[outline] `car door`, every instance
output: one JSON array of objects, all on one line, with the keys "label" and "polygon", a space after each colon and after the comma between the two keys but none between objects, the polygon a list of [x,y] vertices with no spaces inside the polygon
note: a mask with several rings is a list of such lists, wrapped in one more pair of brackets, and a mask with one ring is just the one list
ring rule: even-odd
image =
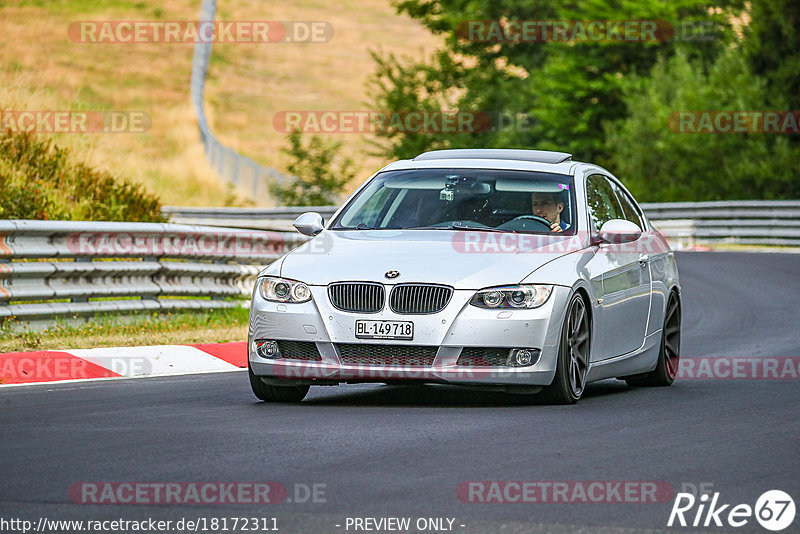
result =
[{"label": "car door", "polygon": [[[659,272],[663,272],[662,266],[667,252],[666,248],[658,246],[657,242],[652,240],[653,236],[651,233],[642,237],[636,244],[635,252],[638,256],[641,265],[647,264],[650,281],[650,294],[649,323],[646,329],[645,337],[660,329],[664,318],[658,310],[663,310],[666,305],[666,292],[657,287],[664,284],[659,282]],[[649,232],[648,224],[641,209],[631,195],[619,184],[612,179],[611,184],[622,206],[625,215],[625,219],[636,224],[645,232]]]},{"label": "car door", "polygon": [[[651,277],[646,255],[639,254],[638,240],[627,244],[599,244],[596,256],[602,266],[602,293],[599,297],[603,316],[603,329],[596,338],[601,347],[597,354],[598,359],[614,357],[633,351],[641,347],[645,336],[650,308],[651,290]],[[625,209],[615,190],[616,185],[607,177],[597,172],[587,177],[587,198],[591,232],[598,232],[604,223],[612,219],[627,219]],[[640,219],[637,224],[641,227],[642,223]]]}]

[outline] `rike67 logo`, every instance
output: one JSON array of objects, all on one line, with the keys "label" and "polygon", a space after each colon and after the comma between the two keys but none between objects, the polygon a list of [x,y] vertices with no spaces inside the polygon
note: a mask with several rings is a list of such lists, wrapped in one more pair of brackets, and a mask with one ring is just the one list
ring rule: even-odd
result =
[{"label": "rike67 logo", "polygon": [[781,490],[771,490],[762,494],[757,500],[753,508],[748,504],[740,504],[733,506],[729,504],[723,504],[720,500],[720,492],[714,492],[711,496],[704,494],[698,498],[691,493],[677,493],[667,524],[668,527],[676,526],[687,527],[721,527],[725,526],[737,528],[747,525],[753,517],[764,528],[771,531],[781,531],[792,525],[795,517],[795,504],[791,496]]}]

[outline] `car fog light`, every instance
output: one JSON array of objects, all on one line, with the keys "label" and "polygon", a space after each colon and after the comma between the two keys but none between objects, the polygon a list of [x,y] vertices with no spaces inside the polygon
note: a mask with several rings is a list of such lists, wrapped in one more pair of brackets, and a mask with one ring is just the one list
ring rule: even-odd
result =
[{"label": "car fog light", "polygon": [[278,357],[280,353],[277,342],[272,340],[256,340],[254,343],[256,348],[255,352],[261,357],[266,358],[273,358]]},{"label": "car fog light", "polygon": [[498,307],[503,301],[503,294],[498,291],[493,291],[483,294],[483,300],[487,307]]},{"label": "car fog light", "polygon": [[533,365],[538,362],[540,354],[540,349],[511,349],[507,364],[508,366],[517,367],[521,367]]}]

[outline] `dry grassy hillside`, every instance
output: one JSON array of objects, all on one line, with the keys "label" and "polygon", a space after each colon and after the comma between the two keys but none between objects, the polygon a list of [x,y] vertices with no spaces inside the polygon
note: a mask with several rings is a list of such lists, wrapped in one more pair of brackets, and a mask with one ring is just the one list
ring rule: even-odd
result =
[{"label": "dry grassy hillside", "polygon": [[[218,205],[244,202],[223,187],[208,165],[199,140],[189,96],[190,69],[193,45],[176,43],[94,44],[74,43],[66,37],[70,22],[86,20],[191,20],[199,18],[200,0],[164,0],[157,2],[126,0],[0,0],[0,108],[15,110],[144,110],[152,117],[152,126],[146,133],[94,134],[56,134],[57,142],[75,149],[87,162],[142,183],[160,196],[164,204],[193,205]],[[281,169],[284,161],[277,150],[286,144],[284,134],[273,128],[272,115],[284,110],[360,110],[368,107],[367,80],[374,68],[368,49],[382,49],[413,56],[432,50],[436,42],[418,23],[396,14],[389,0],[300,1],[291,3],[272,0],[218,0],[218,20],[293,20],[330,22],[336,34],[329,43],[215,44],[207,88],[207,114],[220,139],[261,163]],[[366,138],[357,134],[340,134],[337,138],[346,142],[344,153],[357,161],[360,180],[384,162],[365,155]]]}]

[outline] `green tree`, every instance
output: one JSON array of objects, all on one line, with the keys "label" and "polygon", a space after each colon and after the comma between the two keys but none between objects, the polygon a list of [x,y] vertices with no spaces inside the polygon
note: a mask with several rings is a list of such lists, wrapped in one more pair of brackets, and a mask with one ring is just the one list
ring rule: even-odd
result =
[{"label": "green tree", "polygon": [[[419,62],[380,54],[375,79],[374,103],[377,108],[395,111],[426,110],[435,107],[473,111],[527,113],[535,118],[533,127],[489,130],[485,132],[438,135],[395,132],[384,134],[383,152],[388,156],[407,157],[427,149],[452,146],[467,147],[510,147],[570,150],[580,158],[603,162],[609,159],[602,126],[605,122],[626,116],[627,110],[622,100],[626,79],[635,73],[647,73],[661,55],[672,54],[688,23],[701,22],[710,40],[699,39],[683,45],[694,56],[709,62],[717,55],[730,35],[730,17],[741,9],[742,1],[722,0],[713,4],[700,0],[621,0],[613,2],[580,1],[563,3],[555,0],[404,0],[396,4],[399,10],[419,20],[434,33],[444,35],[444,47],[431,58]],[[463,31],[467,20],[626,20],[630,19],[667,21],[674,24],[678,33],[674,39],[651,42],[480,42]]]},{"label": "green tree", "polygon": [[745,39],[743,47],[754,74],[763,77],[766,81],[768,94],[774,95],[772,105],[785,106],[790,110],[800,110],[800,3],[795,0],[752,0],[747,25],[744,29]]},{"label": "green tree", "polygon": [[641,201],[682,201],[699,200],[800,198],[800,182],[796,177],[796,165],[800,152],[788,141],[787,136],[762,133],[693,133],[681,127],[677,120],[679,111],[766,110],[767,82],[750,71],[747,61],[738,47],[731,47],[706,69],[700,60],[693,61],[683,52],[659,61],[650,74],[633,79],[627,88],[623,102],[630,112],[629,117],[606,125],[610,154],[614,164],[612,169]]},{"label": "green tree", "polygon": [[338,155],[342,143],[323,140],[320,136],[313,135],[305,144],[299,131],[293,131],[287,137],[290,147],[280,150],[291,159],[286,168],[292,178],[286,183],[278,183],[270,185],[270,190],[280,204],[288,206],[322,206],[336,203],[344,188],[355,175],[352,169],[353,161],[349,158],[341,159]]}]

